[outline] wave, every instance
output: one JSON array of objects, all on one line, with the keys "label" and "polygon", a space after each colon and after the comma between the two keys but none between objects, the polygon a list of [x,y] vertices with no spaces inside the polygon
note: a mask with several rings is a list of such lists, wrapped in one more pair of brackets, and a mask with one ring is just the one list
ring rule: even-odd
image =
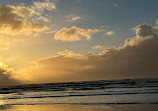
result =
[{"label": "wave", "polygon": [[112,80],[108,80],[92,81],[76,82],[58,83],[36,84],[31,84],[19,86],[10,87],[6,87],[0,88],[0,101],[2,101],[6,103],[7,104],[42,104],[54,104],[56,103],[61,104],[77,104],[77,103],[81,104],[85,103],[90,104],[95,103],[100,104],[104,103],[109,104],[118,104],[125,103],[123,104],[130,103],[128,104],[139,103],[158,103],[158,79],[154,79],[150,78],[151,79],[134,79]]}]

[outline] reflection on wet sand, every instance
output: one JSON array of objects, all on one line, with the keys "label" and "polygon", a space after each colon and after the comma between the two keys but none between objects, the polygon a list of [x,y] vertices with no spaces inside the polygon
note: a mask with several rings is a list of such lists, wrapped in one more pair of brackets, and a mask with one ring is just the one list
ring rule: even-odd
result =
[{"label": "reflection on wet sand", "polygon": [[4,104],[4,102],[0,100],[0,106]]},{"label": "reflection on wet sand", "polygon": [[18,105],[12,106],[6,105],[0,106],[0,110],[7,111],[157,111],[158,109],[158,105],[156,104],[132,104],[130,105]]}]

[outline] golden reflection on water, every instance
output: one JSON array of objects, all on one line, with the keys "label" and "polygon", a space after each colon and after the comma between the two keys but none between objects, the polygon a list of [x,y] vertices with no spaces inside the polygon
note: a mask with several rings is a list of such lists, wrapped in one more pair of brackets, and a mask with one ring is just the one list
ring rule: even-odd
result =
[{"label": "golden reflection on water", "polygon": [[158,105],[156,104],[130,104],[128,105],[22,105],[12,106],[6,105],[0,106],[0,111],[158,111]]},{"label": "golden reflection on water", "polygon": [[87,105],[21,105],[17,106],[6,106],[6,109],[3,108],[3,111],[102,111],[104,110],[99,110],[99,109],[95,107],[91,107]]}]

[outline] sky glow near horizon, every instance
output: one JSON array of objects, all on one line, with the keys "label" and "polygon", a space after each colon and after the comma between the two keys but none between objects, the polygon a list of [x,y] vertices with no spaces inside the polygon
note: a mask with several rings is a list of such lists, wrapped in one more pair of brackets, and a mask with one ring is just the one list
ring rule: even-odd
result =
[{"label": "sky glow near horizon", "polygon": [[89,0],[71,0],[67,1],[63,0],[5,0],[0,0],[0,68],[0,79],[4,80],[0,84],[4,85],[17,84],[21,81],[28,83],[28,81],[32,83],[74,81],[87,80],[110,79],[135,78],[147,78],[149,77],[158,78],[158,71],[156,67],[158,64],[158,21],[157,7],[158,1],[156,0],[145,1],[141,0]]}]

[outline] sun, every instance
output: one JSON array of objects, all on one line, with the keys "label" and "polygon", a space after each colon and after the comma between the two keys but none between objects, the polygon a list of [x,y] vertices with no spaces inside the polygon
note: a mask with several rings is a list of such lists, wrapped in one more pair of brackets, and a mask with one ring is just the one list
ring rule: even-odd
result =
[{"label": "sun", "polygon": [[3,65],[1,61],[0,64],[1,67]]}]

